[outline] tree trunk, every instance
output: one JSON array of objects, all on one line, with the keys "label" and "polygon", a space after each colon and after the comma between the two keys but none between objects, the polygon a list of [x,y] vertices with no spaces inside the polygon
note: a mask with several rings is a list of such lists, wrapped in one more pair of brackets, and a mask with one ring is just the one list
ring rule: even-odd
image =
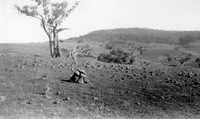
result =
[{"label": "tree trunk", "polygon": [[54,58],[59,57],[61,57],[59,45],[58,34],[55,29],[54,31],[53,29],[53,40],[54,42],[53,43],[54,47],[53,45],[54,50],[53,54]]},{"label": "tree trunk", "polygon": [[49,37],[49,44],[50,52],[50,56],[53,57],[53,53],[52,42],[51,37]]},{"label": "tree trunk", "polygon": [[49,42],[50,54],[51,57],[54,57],[54,52],[53,49],[54,51],[53,45],[54,47],[52,40],[52,36],[50,32],[49,33],[45,25],[45,21],[43,20],[41,20],[41,24],[43,28],[49,39]]},{"label": "tree trunk", "polygon": [[53,27],[52,31],[48,31],[45,25],[45,21],[43,20],[41,21],[42,25],[42,26],[49,39],[50,54],[52,58],[61,57],[59,46],[58,32],[56,31],[57,25],[57,24]]}]

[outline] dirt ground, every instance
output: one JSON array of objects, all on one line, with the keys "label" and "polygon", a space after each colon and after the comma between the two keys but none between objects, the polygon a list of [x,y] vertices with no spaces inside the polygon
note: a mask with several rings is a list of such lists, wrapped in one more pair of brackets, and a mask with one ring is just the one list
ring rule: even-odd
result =
[{"label": "dirt ground", "polygon": [[[199,68],[187,66],[181,66],[173,67],[154,62],[148,62],[145,64],[136,63],[132,65],[109,64],[100,62],[93,58],[80,58],[75,65],[73,60],[62,58],[53,59],[49,57],[48,43],[34,43],[32,44],[0,44],[0,119],[72,119],[70,118],[79,119],[133,119],[175,119],[195,119],[200,118],[200,72]],[[75,69],[84,69],[86,72],[90,82],[83,84],[74,83],[69,81]]]}]

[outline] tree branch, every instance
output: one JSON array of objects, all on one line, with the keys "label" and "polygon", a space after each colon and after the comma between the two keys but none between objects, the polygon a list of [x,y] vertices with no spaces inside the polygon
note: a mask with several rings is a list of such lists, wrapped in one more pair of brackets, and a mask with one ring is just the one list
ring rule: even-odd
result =
[{"label": "tree branch", "polygon": [[44,20],[41,20],[42,24],[42,26],[46,34],[48,35],[50,41],[51,37],[50,34],[47,30],[45,26]]},{"label": "tree branch", "polygon": [[72,8],[66,11],[68,12],[66,13],[65,16],[66,17],[79,5],[79,2],[76,2],[74,6],[72,6]]},{"label": "tree branch", "polygon": [[14,6],[17,10],[19,12],[22,14],[25,14],[27,16],[39,19],[40,20],[42,20],[41,14],[40,16],[39,14],[36,9],[37,9],[37,6],[26,5],[22,7],[18,6],[19,5],[14,5]]},{"label": "tree branch", "polygon": [[[42,20],[42,18],[34,16],[34,18],[36,18],[40,20]],[[32,17],[33,17],[33,16],[32,15]]]},{"label": "tree branch", "polygon": [[65,30],[71,30],[68,28],[60,28],[55,31],[58,33]]}]

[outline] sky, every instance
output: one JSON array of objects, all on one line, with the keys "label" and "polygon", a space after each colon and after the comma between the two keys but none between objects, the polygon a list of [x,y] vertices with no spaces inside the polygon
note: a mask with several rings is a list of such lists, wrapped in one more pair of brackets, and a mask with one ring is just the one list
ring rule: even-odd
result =
[{"label": "sky", "polygon": [[[65,20],[61,26],[69,28],[71,29],[60,33],[59,35],[61,39],[66,39],[72,37],[77,37],[88,33],[95,30],[107,29],[122,28],[133,28],[133,27],[157,29],[166,30],[179,30],[183,31],[196,30],[200,31],[200,0],[76,0],[80,3],[74,11]],[[0,43],[18,43],[37,42],[41,42],[48,41],[48,38],[42,28],[41,28],[39,20],[34,18],[28,17],[24,15],[20,15],[15,9],[13,5],[16,4],[27,4],[25,3],[32,0],[0,0]],[[67,0],[71,4],[75,1],[71,0]]]}]

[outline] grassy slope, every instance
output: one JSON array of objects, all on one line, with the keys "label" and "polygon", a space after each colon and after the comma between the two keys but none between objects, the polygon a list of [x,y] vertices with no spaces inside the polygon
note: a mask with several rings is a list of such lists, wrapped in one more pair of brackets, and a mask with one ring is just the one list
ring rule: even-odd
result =
[{"label": "grassy slope", "polygon": [[[198,85],[199,79],[199,75],[191,78],[177,75],[184,70],[188,72],[192,71],[192,67],[186,67],[183,70],[181,67],[165,69],[162,65],[151,67],[146,67],[146,70],[140,69],[136,69],[137,65],[129,66],[100,63],[93,59],[83,59],[77,67],[85,68],[84,64],[88,64],[89,68],[85,69],[92,83],[88,85],[82,85],[65,82],[65,83],[58,82],[63,79],[68,79],[72,73],[71,66],[72,62],[62,58],[52,59],[49,56],[49,50],[48,43],[32,43],[30,44],[0,44],[0,54],[4,54],[0,57],[8,56],[8,59],[0,60],[0,69],[1,73],[0,78],[0,82],[2,95],[17,102],[14,106],[21,106],[14,108],[19,110],[19,115],[21,110],[24,110],[49,116],[56,115],[78,118],[83,118],[76,115],[83,116],[90,118],[97,118],[102,119],[119,115],[118,117],[153,118],[197,118],[199,112],[198,107],[200,104],[199,99],[199,89]],[[165,54],[169,54],[173,56],[181,56],[183,52],[190,50],[196,53],[198,49],[192,48],[192,43],[188,46],[179,50],[174,49],[178,45],[160,44],[158,43],[139,43],[139,45],[147,46],[148,51],[144,53],[142,57],[148,60],[157,61],[157,58]],[[94,50],[94,53],[97,57],[100,52],[109,52],[104,47],[105,42],[100,42],[99,39],[108,38],[100,36],[96,35],[89,37],[90,34],[82,37],[85,44],[89,44]],[[81,43],[77,44],[76,42],[72,41],[60,44],[62,48],[73,49],[78,45],[84,45]],[[52,99],[45,99],[43,94],[48,84],[50,85],[53,97]],[[126,47],[127,41],[119,41],[116,42],[119,47],[124,43]],[[165,31],[161,31],[159,36],[166,36]],[[8,103],[11,100],[6,100],[5,104],[12,107],[13,105]],[[17,97],[23,97],[23,93],[27,98],[20,100]],[[53,104],[56,100],[61,100],[57,105]],[[105,40],[114,40],[115,36],[109,38]],[[139,33],[144,34],[143,30],[139,28]],[[24,104],[27,100],[31,102],[31,104]],[[38,107],[44,112],[37,112]],[[193,86],[193,82],[197,83],[197,87]],[[67,97],[72,99],[61,101]],[[91,40],[95,40],[98,42],[87,42]],[[156,31],[153,31],[149,34],[155,34]],[[56,91],[61,91],[58,96]],[[119,30],[115,30],[116,34],[118,34]],[[24,65],[24,69],[20,67]],[[113,31],[108,31],[113,34]],[[64,111],[60,109],[67,109]],[[22,91],[18,88],[21,87]],[[118,39],[121,36],[117,36]],[[36,91],[35,93],[32,88]],[[10,90],[5,89],[10,88]]]},{"label": "grassy slope", "polygon": [[[109,117],[112,118],[124,118],[128,117],[135,118],[148,118],[152,119],[159,118],[197,118],[199,113],[198,108],[200,104],[198,96],[192,97],[195,95],[199,95],[199,87],[193,87],[193,81],[199,82],[198,77],[188,78],[178,75],[183,69],[165,68],[160,65],[153,67],[145,67],[147,70],[138,69],[134,66],[129,66],[99,63],[94,60],[88,59],[83,60],[78,67],[85,67],[81,64],[89,64],[86,70],[90,80],[91,80],[91,84],[82,85],[59,81],[63,79],[68,79],[72,72],[70,69],[71,62],[61,58],[55,59],[49,58],[48,44],[42,43],[37,44],[0,44],[0,53],[8,57],[5,60],[1,59],[0,62],[1,67],[0,68],[1,73],[0,78],[0,88],[1,96],[6,96],[6,101],[0,103],[4,106],[2,110],[7,110],[7,112],[11,112],[22,118],[27,118],[27,116],[34,118],[51,118],[54,116],[58,118],[84,118],[92,118],[105,119]],[[44,95],[47,85],[49,85],[52,98],[48,99]],[[72,48],[78,44],[72,43],[65,43],[61,46],[67,48]],[[93,44],[93,48],[99,46]],[[191,72],[188,68],[186,72]],[[40,57],[34,56],[36,55],[41,55]],[[68,100],[62,101],[62,100],[69,98]],[[9,103],[10,100],[14,103]],[[19,67],[24,66],[23,69]],[[99,52],[97,49],[95,51]]]}]

